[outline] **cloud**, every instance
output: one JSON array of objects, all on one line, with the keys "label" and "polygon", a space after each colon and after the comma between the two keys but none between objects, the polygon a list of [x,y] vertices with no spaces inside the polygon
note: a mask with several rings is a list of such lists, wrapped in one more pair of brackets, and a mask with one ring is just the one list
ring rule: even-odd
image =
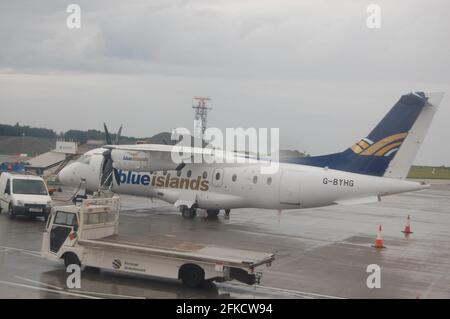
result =
[{"label": "cloud", "polygon": [[[443,13],[442,6],[448,7],[447,3],[439,1],[422,2],[402,1],[394,3],[381,0],[383,24],[381,30],[370,30],[365,27],[366,1],[283,1],[282,5],[276,1],[136,1],[131,3],[100,1],[93,8],[92,1],[79,1],[82,11],[82,29],[68,30],[65,25],[67,14],[61,2],[44,2],[45,6],[35,5],[32,10],[3,4],[7,17],[3,19],[0,38],[4,48],[0,55],[0,67],[10,69],[55,71],[76,70],[87,72],[124,73],[162,73],[191,75],[194,69],[199,76],[223,76],[256,77],[268,74],[278,78],[313,79],[349,79],[382,80],[389,71],[389,80],[420,80],[431,75],[435,81],[449,81],[450,67],[447,61],[450,51],[450,43],[444,40],[450,24]],[[426,8],[427,15],[422,14]]]},{"label": "cloud", "polygon": [[[422,1],[418,0],[378,1],[382,9],[382,29],[372,30],[366,28],[366,6],[373,1],[342,0],[338,1],[312,0],[299,1],[241,0],[202,1],[198,0],[73,1],[81,6],[82,29],[67,29],[66,24],[66,6],[73,2],[50,1],[6,1],[0,2],[0,105],[11,110],[2,117],[2,121],[30,123],[59,129],[99,127],[105,119],[114,127],[123,123],[129,134],[145,136],[180,125],[191,126],[190,98],[196,94],[212,96],[215,107],[210,116],[210,124],[220,126],[273,126],[281,128],[282,145],[318,154],[343,149],[367,133],[402,94],[417,89],[450,91],[450,43],[447,39],[450,22],[445,15],[450,4],[443,0]],[[450,154],[438,145],[439,136],[448,136],[450,132],[443,119],[450,116],[448,102],[445,98],[441,111],[419,156],[420,161],[449,162]]]}]

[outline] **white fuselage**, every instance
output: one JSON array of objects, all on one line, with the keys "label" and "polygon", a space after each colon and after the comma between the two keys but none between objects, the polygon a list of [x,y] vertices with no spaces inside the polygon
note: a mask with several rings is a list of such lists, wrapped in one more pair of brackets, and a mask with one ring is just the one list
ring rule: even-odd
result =
[{"label": "white fuselage", "polygon": [[[153,173],[147,172],[119,171],[120,185],[113,183],[112,189],[115,193],[157,198],[179,206],[184,202],[189,203],[196,203],[198,208],[207,209],[261,208],[270,209],[294,209],[324,206],[341,203],[364,202],[370,202],[375,201],[381,196],[422,189],[428,187],[420,183],[391,178],[378,177],[303,165],[280,163],[278,171],[270,175],[262,174],[260,168],[262,164],[258,162],[251,164],[241,164],[221,166],[212,164],[194,165],[187,164],[181,171],[158,171]],[[76,162],[69,165],[60,172],[59,179],[64,184],[76,187],[80,185],[80,181],[84,180],[84,188],[95,192],[100,186],[100,177],[104,149],[97,149],[86,153],[90,160]]]}]

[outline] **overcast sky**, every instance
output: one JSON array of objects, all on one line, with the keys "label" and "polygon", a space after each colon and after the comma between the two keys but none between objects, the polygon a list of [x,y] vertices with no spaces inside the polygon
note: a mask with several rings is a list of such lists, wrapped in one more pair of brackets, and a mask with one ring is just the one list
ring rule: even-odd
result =
[{"label": "overcast sky", "polygon": [[[447,92],[415,163],[437,165],[450,164],[450,18],[450,2],[434,0],[375,1],[353,0],[326,1],[314,0],[281,1],[253,0],[228,0],[62,1],[15,1],[1,0],[0,8],[0,123],[20,123],[63,131],[72,128],[81,129],[100,128],[104,120],[114,132],[123,123],[125,135],[148,136],[180,126],[192,128],[191,97],[201,95],[212,98],[214,110],[210,113],[209,125],[221,128],[232,127],[280,127],[281,147],[303,150],[315,155],[343,150],[369,133],[402,94],[418,90]],[[369,2],[381,5],[381,29],[368,29],[366,9]],[[72,2],[81,6],[81,29],[68,29],[66,8]]]}]

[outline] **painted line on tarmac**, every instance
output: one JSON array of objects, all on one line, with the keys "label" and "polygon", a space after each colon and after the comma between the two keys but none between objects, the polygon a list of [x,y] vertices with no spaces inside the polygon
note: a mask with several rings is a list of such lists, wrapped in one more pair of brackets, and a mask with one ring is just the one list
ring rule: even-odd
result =
[{"label": "painted line on tarmac", "polygon": [[40,256],[41,252],[39,251],[31,250],[18,248],[5,246],[0,246],[0,248],[3,248],[7,250],[12,250],[24,252],[39,254]]},{"label": "painted line on tarmac", "polygon": [[14,251],[19,252],[24,254],[33,256],[34,257],[43,258],[43,257],[40,252],[36,251],[29,250],[16,248],[12,247],[2,246],[0,246],[0,248],[4,248],[0,252],[5,252]]},{"label": "painted line on tarmac", "polygon": [[50,292],[58,294],[66,295],[90,299],[103,299],[103,298],[92,296],[82,294],[78,293],[69,292],[61,290],[52,289],[40,287],[23,284],[18,283],[14,282],[4,281],[0,281],[0,284],[19,287],[26,288],[33,290],[36,290]]},{"label": "painted line on tarmac", "polygon": [[280,288],[271,287],[263,286],[256,286],[265,289],[267,289],[285,292],[288,293],[297,293],[311,296],[323,298],[336,299],[347,299],[347,298],[330,295],[322,294],[315,293],[309,292],[298,291]]},{"label": "painted line on tarmac", "polygon": [[286,289],[273,287],[263,286],[257,285],[253,287],[237,283],[225,283],[227,284],[222,284],[224,287],[229,286],[234,287],[238,287],[247,290],[251,290],[257,293],[259,288],[260,289],[261,289],[269,291],[280,292],[288,294],[294,296],[305,297],[314,298],[341,299],[345,299],[347,298],[335,296],[323,294],[293,290]]},{"label": "painted line on tarmac", "polygon": [[314,297],[303,294],[297,293],[293,293],[281,292],[276,290],[270,289],[265,289],[258,286],[249,286],[238,284],[233,284],[227,283],[229,284],[216,285],[221,289],[225,291],[230,292],[234,295],[239,295],[245,297],[237,297],[240,298],[263,298],[267,296],[273,297],[278,295],[278,298],[286,298],[287,296],[306,299],[314,299]]},{"label": "painted line on tarmac", "polygon": [[[68,291],[72,293],[81,293],[89,295],[97,295],[111,297],[123,298],[134,299],[146,299],[145,297],[137,296],[124,295],[116,294],[112,294],[96,292],[82,290],[78,290],[70,289]],[[54,289],[56,289],[60,291],[64,289],[63,288],[49,284],[39,281],[34,280],[24,277],[15,275],[14,277],[17,279],[48,287]]]},{"label": "painted line on tarmac", "polygon": [[28,255],[30,255],[34,257],[41,258],[45,258],[39,253],[34,253],[25,251],[21,251],[21,253]]},{"label": "painted line on tarmac", "polygon": [[14,278],[25,281],[40,285],[49,287],[50,288],[61,290],[63,290],[63,288],[49,284],[39,281],[34,280],[20,276],[16,276],[15,274]]},{"label": "painted line on tarmac", "polygon": [[73,292],[80,292],[92,295],[97,295],[109,297],[125,298],[134,299],[146,299],[145,297],[137,296],[124,295],[116,294],[112,294],[106,293],[96,292],[81,290],[72,290],[74,289],[68,291]]}]

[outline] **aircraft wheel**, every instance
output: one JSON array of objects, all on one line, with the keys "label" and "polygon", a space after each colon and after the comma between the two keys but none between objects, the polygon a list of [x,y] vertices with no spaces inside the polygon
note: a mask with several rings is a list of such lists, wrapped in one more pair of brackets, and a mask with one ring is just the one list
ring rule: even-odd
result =
[{"label": "aircraft wheel", "polygon": [[207,210],[207,217],[211,219],[216,218],[218,217],[219,211],[220,210]]},{"label": "aircraft wheel", "polygon": [[197,213],[196,214],[196,209],[192,208],[184,207],[183,206],[182,213],[183,218],[187,219],[191,219],[195,218]]}]

